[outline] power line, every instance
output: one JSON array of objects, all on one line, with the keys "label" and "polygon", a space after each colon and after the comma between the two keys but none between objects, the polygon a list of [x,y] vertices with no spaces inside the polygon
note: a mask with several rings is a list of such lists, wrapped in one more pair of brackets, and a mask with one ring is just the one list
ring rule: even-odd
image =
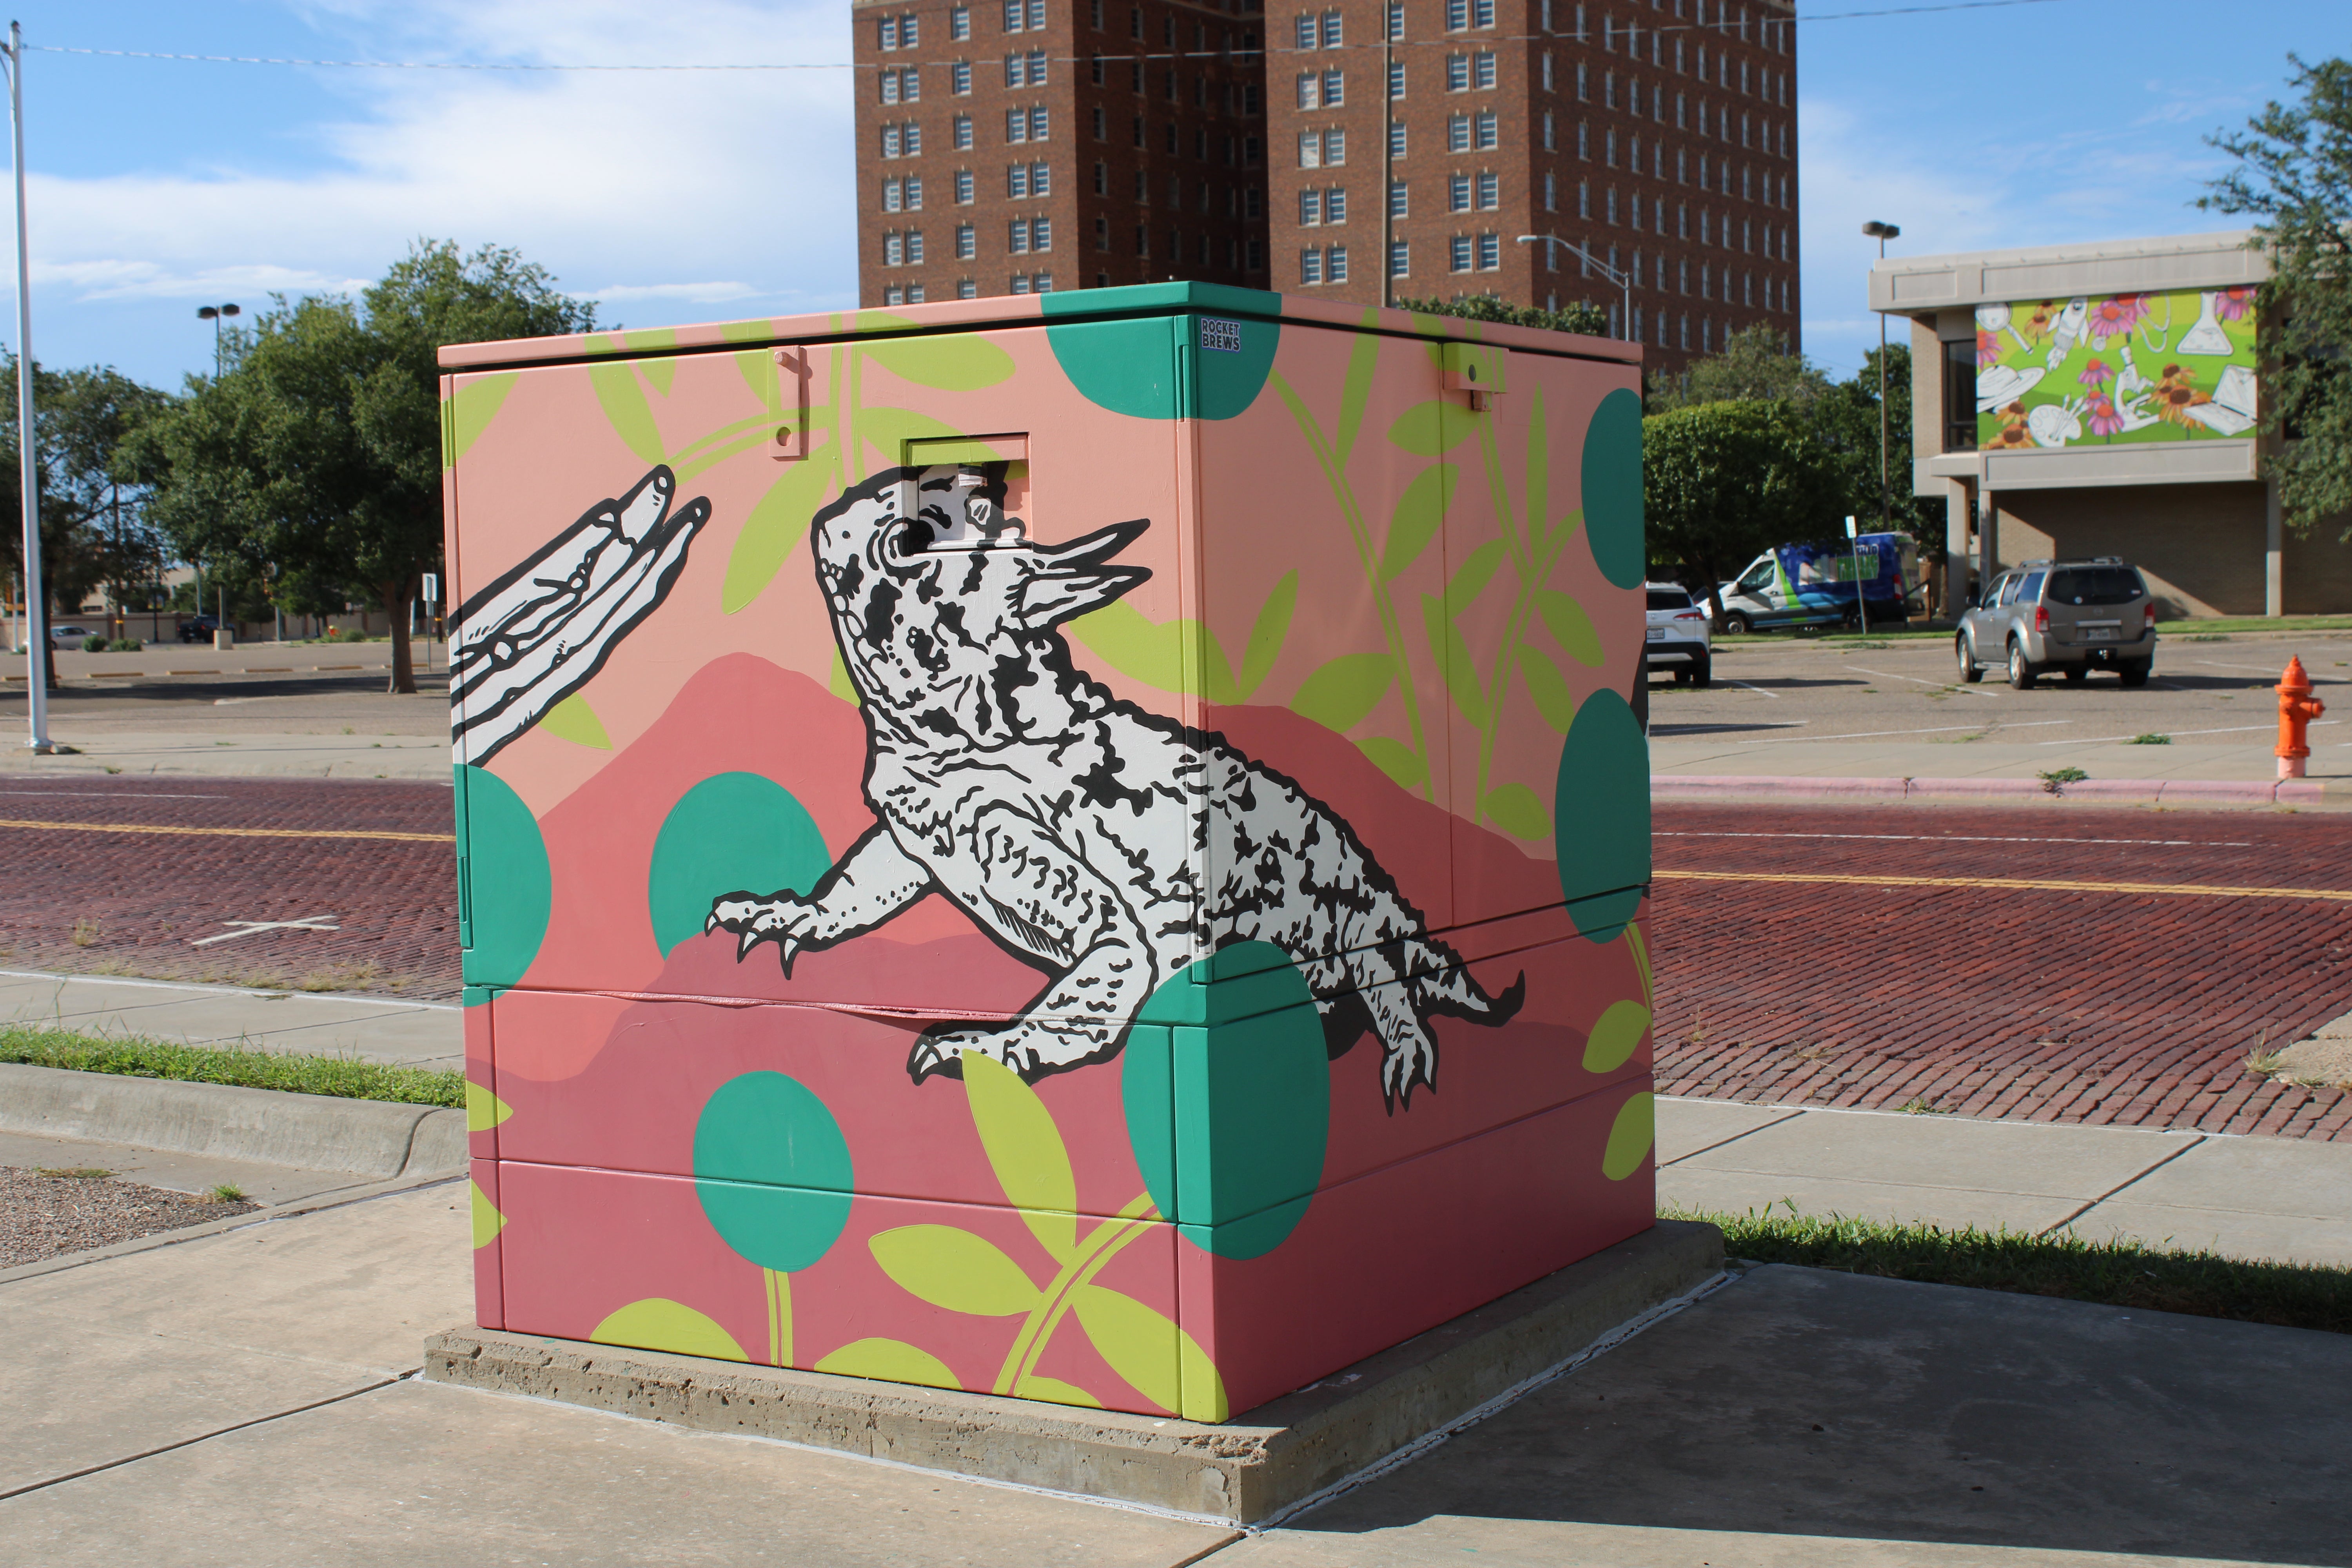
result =
[{"label": "power line", "polygon": [[[838,62],[560,64],[389,60],[341,60],[266,57],[240,57],[28,44],[22,47],[36,51],[114,58],[328,68],[500,71],[536,73],[595,72],[751,72],[877,69],[880,65]],[[1757,18],[1763,21],[1790,25],[2067,3],[2063,0],[1942,0],[1938,3],[1798,16]],[[1105,59],[1186,60],[1226,58],[1226,50],[1106,54]],[[1639,27],[1649,33],[1727,32],[1731,24],[1690,22]],[[1578,41],[1576,34],[1485,35],[1478,42],[1539,42],[1554,39]],[[1392,40],[1392,47],[1458,47],[1465,40],[1459,36],[1429,39]],[[1255,52],[1275,55],[1325,55],[1335,51],[1269,46]],[[1084,64],[1097,56],[1053,57],[1055,63]],[[1381,47],[1377,43],[1342,47],[1340,53]],[[928,61],[915,64],[942,67],[950,62]]]}]

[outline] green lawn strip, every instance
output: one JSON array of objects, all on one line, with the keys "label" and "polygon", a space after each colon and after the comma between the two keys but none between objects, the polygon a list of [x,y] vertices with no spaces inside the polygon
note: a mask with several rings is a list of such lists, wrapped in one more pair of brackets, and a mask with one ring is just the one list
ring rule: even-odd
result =
[{"label": "green lawn strip", "polygon": [[1956,1228],[1752,1210],[1744,1214],[1666,1212],[1663,1217],[1704,1220],[1724,1230],[1728,1256],[1762,1262],[1791,1264],[1895,1279],[1960,1286],[2336,1332],[2352,1332],[2352,1270],[2273,1262],[2244,1262],[2204,1252],[2182,1251],[2128,1238],[2103,1240],[1968,1227]]},{"label": "green lawn strip", "polygon": [[2237,632],[2352,632],[2352,616],[2223,617],[2158,621],[2158,636],[2192,636]]},{"label": "green lawn strip", "polygon": [[375,1063],[348,1058],[287,1054],[237,1047],[200,1047],[126,1037],[97,1037],[68,1030],[0,1026],[0,1062],[170,1080],[211,1083],[362,1100],[459,1108],[466,1102],[462,1073]]}]

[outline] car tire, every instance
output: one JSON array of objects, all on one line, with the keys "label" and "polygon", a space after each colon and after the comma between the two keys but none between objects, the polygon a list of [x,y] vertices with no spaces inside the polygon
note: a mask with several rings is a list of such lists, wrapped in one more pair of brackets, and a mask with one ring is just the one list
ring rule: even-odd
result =
[{"label": "car tire", "polygon": [[1751,629],[1749,620],[1743,613],[1732,612],[1725,616],[1724,629],[1727,635],[1747,635]]},{"label": "car tire", "polygon": [[2036,682],[2038,672],[2027,656],[2022,643],[2013,639],[2010,644],[2007,667],[2009,683],[2014,689],[2024,690],[2032,689]]},{"label": "car tire", "polygon": [[1702,654],[1689,668],[1693,684],[1698,689],[1708,689],[1711,685],[1711,658]]},{"label": "car tire", "polygon": [[2118,672],[2122,684],[2126,688],[2140,688],[2147,684],[2150,677],[2153,660],[2122,662],[2118,667]]},{"label": "car tire", "polygon": [[1678,686],[1687,686],[1693,683],[1693,673],[1688,666],[1675,667],[1672,671],[1673,682]]},{"label": "car tire", "polygon": [[2079,685],[2085,682],[2090,672],[2087,665],[2076,664],[2066,666],[2063,671],[2063,679],[2070,684]]},{"label": "car tire", "polygon": [[1983,672],[1974,656],[1967,637],[1964,633],[1956,637],[1955,654],[1959,681],[1969,684],[1980,683]]}]

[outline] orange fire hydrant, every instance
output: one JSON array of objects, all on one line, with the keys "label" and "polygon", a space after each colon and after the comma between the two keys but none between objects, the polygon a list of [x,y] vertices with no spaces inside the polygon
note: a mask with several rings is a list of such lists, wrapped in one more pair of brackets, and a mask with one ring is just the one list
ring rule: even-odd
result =
[{"label": "orange fire hydrant", "polygon": [[2279,740],[2274,752],[2279,760],[2277,776],[2282,779],[2305,777],[2310,751],[2306,738],[2306,725],[2325,713],[2325,704],[2312,696],[2313,686],[2298,657],[2292,657],[2276,689],[2279,695]]}]

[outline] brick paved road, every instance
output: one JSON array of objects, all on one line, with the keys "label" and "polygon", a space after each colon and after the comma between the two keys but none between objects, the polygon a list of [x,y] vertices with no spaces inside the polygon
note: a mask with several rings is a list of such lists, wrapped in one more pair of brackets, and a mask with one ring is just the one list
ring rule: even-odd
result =
[{"label": "brick paved road", "polygon": [[1912,1101],[1976,1116],[2346,1138],[2352,1093],[2271,1084],[2242,1070],[2257,1043],[2284,1046],[2352,1007],[2352,902],[2276,897],[1674,879],[1673,871],[1797,876],[2050,879],[2105,883],[2352,889],[2352,823],[2334,816],[2033,809],[1660,806],[1656,814],[1657,1080],[1663,1093],[1892,1109]]},{"label": "brick paved road", "polygon": [[[2352,1094],[2268,1084],[2242,1071],[2257,1042],[2284,1045],[2352,1007],[2352,901],[2242,895],[1873,884],[1871,877],[2352,890],[2352,820],[2334,816],[1935,807],[1800,808],[1661,805],[1652,942],[1658,970],[1657,1063],[1662,1091],[1713,1097],[1885,1108],[1916,1100],[1961,1114],[2351,1138]],[[0,778],[0,824],[83,823],[181,830],[157,833],[0,825],[0,965],[449,995],[457,989],[449,794],[444,785],[322,780]],[[240,921],[285,921],[334,915],[338,931],[278,931],[194,946]],[[1745,878],[1863,877],[1853,884]]]},{"label": "brick paved road", "polygon": [[[0,777],[0,967],[124,973],[235,984],[373,991],[424,997],[455,996],[458,984],[450,789],[439,784],[348,781],[173,777],[115,779]],[[194,945],[238,929],[228,922],[301,921],[326,915],[338,931],[271,931]],[[109,824],[116,832],[26,824]]]}]

